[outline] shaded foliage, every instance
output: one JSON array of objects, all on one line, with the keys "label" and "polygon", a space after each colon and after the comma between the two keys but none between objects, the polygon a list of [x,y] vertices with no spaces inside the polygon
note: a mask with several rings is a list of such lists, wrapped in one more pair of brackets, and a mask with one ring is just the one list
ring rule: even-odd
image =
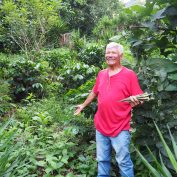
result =
[{"label": "shaded foliage", "polygon": [[47,70],[48,65],[48,63],[44,61],[42,62],[34,62],[29,60],[25,58],[21,58],[20,60],[13,63],[11,65],[10,75],[12,79],[10,81],[12,92],[16,101],[20,101],[22,99],[26,98],[27,95],[32,92],[35,94],[36,94],[37,98],[41,98],[42,97],[44,92],[44,88],[43,84],[45,81],[47,75],[47,71],[51,70],[48,68]]}]

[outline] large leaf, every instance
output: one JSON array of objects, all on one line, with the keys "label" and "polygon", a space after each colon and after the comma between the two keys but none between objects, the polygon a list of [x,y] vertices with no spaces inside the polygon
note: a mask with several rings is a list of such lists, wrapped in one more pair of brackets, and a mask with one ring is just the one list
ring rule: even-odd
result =
[{"label": "large leaf", "polygon": [[171,85],[169,85],[164,89],[167,91],[177,91],[177,86],[175,85],[169,84]]},{"label": "large leaf", "polygon": [[165,17],[164,13],[166,9],[167,8],[164,8],[160,10],[155,14],[154,14],[151,20],[154,21]]},{"label": "large leaf", "polygon": [[177,74],[172,74],[168,75],[168,78],[172,80],[177,80]]},{"label": "large leaf", "polygon": [[175,6],[170,6],[168,7],[167,7],[164,13],[165,15],[172,16],[177,16],[177,8],[173,7]]},{"label": "large leaf", "polygon": [[165,71],[163,68],[159,70],[155,70],[155,73],[158,77],[159,75],[159,77],[162,83],[165,79],[166,79],[167,75],[166,69]]},{"label": "large leaf", "polygon": [[169,60],[160,58],[152,58],[147,60],[147,65],[148,65],[153,68],[153,69],[158,70],[163,68],[167,73],[170,72],[172,72],[177,71],[177,64],[176,64]]}]

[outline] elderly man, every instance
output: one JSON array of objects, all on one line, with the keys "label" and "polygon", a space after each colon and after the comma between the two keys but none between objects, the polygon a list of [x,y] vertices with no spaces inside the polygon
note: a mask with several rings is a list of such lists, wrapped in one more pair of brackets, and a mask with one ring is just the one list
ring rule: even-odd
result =
[{"label": "elderly man", "polygon": [[[97,150],[98,172],[98,177],[110,177],[110,166],[111,152],[112,146],[116,153],[115,157],[119,167],[121,176],[124,177],[134,177],[133,164],[130,157],[129,147],[130,141],[130,129],[131,109],[135,106],[142,103],[136,99],[135,95],[143,93],[139,85],[137,77],[135,72],[121,65],[121,61],[123,57],[123,47],[119,43],[111,42],[106,46],[106,50],[105,57],[107,65],[107,69],[101,70],[98,74],[95,84],[91,92],[83,104],[78,105],[76,110],[74,114],[77,115],[89,104],[98,96],[98,108],[94,118],[94,122],[96,129],[96,144]],[[130,97],[131,101],[130,103],[126,102],[120,102],[118,101],[127,97]]]}]

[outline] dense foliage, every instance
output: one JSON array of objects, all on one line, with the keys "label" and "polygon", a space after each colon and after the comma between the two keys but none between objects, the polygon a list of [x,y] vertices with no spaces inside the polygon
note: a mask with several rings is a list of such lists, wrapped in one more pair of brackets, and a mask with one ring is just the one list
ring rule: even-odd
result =
[{"label": "dense foliage", "polygon": [[[132,68],[137,72],[142,89],[147,92],[152,92],[155,99],[134,110],[132,124],[132,143],[137,147],[131,146],[131,151],[137,177],[147,177],[152,176],[154,171],[160,172],[165,165],[172,177],[176,175],[175,169],[170,162],[171,156],[177,159],[175,150],[170,155],[163,149],[164,141],[168,144],[169,149],[173,149],[177,141],[177,75],[177,42],[176,38],[177,30],[177,0],[158,0],[146,1],[145,5],[134,5],[126,8],[115,0],[106,1],[70,0],[62,1],[28,0],[11,1],[5,0],[0,2],[0,52],[0,77],[0,124],[1,128],[0,135],[0,176],[26,176],[91,177],[96,176],[95,139],[94,137],[93,116],[96,110],[96,101],[87,107],[79,117],[73,115],[75,105],[83,102],[92,88],[98,71],[106,67],[104,61],[104,48],[108,41],[116,41],[124,45],[125,54],[122,62],[126,66]],[[112,162],[113,168],[111,176],[118,176],[115,159]],[[159,137],[155,124],[159,127],[163,136],[163,142]],[[151,171],[146,158],[157,170]],[[61,40],[65,32],[68,36],[65,42]],[[141,159],[145,162],[148,168],[143,165]],[[171,145],[171,133],[174,137]],[[145,145],[151,149],[150,153]]]}]

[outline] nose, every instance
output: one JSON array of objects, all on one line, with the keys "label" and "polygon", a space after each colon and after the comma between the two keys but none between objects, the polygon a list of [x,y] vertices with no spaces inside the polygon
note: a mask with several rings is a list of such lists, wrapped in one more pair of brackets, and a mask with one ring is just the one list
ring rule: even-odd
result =
[{"label": "nose", "polygon": [[113,58],[114,56],[110,53],[111,54],[107,54],[106,57],[106,58],[110,59],[108,58]]}]

